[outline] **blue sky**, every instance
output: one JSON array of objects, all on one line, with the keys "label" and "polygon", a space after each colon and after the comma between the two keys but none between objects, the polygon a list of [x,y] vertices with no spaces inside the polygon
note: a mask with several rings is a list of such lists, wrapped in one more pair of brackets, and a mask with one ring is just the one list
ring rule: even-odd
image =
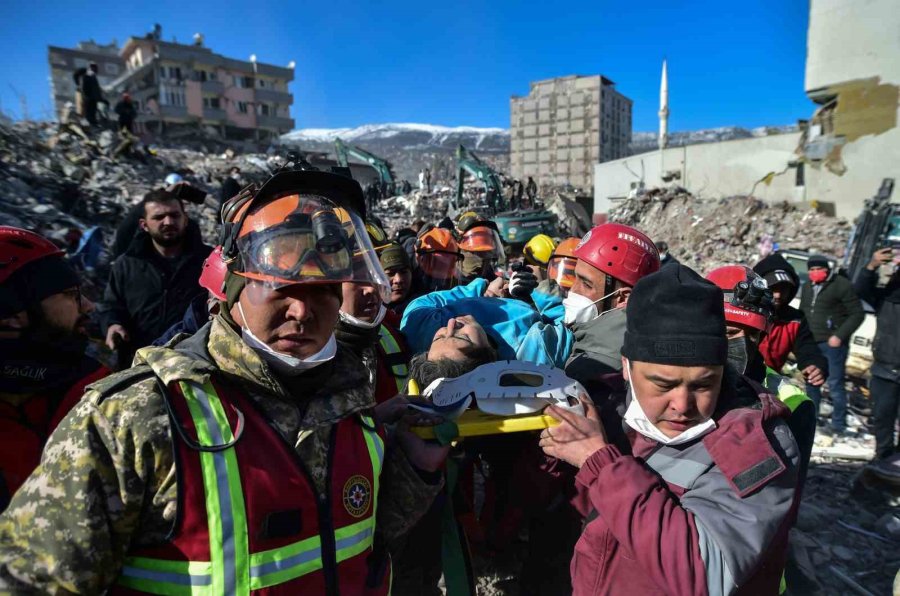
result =
[{"label": "blue sky", "polygon": [[144,34],[157,22],[163,26],[163,39],[188,42],[196,31],[204,33],[207,45],[217,52],[244,59],[255,53],[260,61],[283,65],[296,61],[293,115],[298,127],[337,127],[386,122],[422,122],[431,124],[509,127],[509,95],[527,93],[530,81],[572,74],[603,74],[616,82],[618,90],[634,100],[634,131],[653,130],[657,125],[659,74],[662,57],[669,58],[671,130],[688,130],[730,125],[751,126],[786,124],[810,116],[813,108],[803,91],[808,3],[804,0],[752,0],[748,2],[647,0],[544,2],[455,0],[451,2],[299,1],[230,1],[67,2],[4,0],[0,34],[0,109],[19,118],[20,95],[24,95],[32,118],[51,113],[46,45],[74,46],[78,40],[92,38],[101,42]]}]

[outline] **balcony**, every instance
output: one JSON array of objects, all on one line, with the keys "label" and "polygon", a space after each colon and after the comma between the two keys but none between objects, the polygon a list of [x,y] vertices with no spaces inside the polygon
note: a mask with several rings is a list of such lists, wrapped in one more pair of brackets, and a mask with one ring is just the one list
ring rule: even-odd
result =
[{"label": "balcony", "polygon": [[282,105],[292,105],[293,101],[292,94],[286,92],[269,89],[263,89],[257,88],[255,91],[255,100],[263,102],[276,103]]},{"label": "balcony", "polygon": [[220,95],[224,93],[224,84],[220,81],[212,81],[208,80],[200,83],[201,89],[202,92]]},{"label": "balcony", "polygon": [[224,109],[211,108],[203,107],[203,119],[210,121],[222,121],[226,120],[226,113]]},{"label": "balcony", "polygon": [[179,106],[163,105],[159,107],[160,115],[167,118],[188,118],[187,106]]},{"label": "balcony", "polygon": [[259,115],[257,118],[257,123],[259,127],[263,128],[289,131],[294,128],[294,120],[290,118],[274,116],[267,116]]}]

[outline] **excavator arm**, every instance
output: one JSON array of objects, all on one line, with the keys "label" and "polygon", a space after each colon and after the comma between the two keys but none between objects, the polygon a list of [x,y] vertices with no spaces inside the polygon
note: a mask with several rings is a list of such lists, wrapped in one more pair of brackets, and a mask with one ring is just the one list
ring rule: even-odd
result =
[{"label": "excavator arm", "polygon": [[343,167],[349,167],[349,157],[352,157],[362,162],[369,164],[378,174],[380,181],[388,187],[389,192],[393,192],[395,187],[395,178],[393,173],[391,164],[385,160],[356,146],[348,145],[339,138],[335,138],[335,151],[338,163]]},{"label": "excavator arm", "polygon": [[488,200],[496,213],[503,210],[503,197],[502,186],[498,174],[473,153],[466,149],[463,145],[459,145],[457,152],[457,178],[456,209],[462,205],[465,176],[467,172],[483,184]]}]

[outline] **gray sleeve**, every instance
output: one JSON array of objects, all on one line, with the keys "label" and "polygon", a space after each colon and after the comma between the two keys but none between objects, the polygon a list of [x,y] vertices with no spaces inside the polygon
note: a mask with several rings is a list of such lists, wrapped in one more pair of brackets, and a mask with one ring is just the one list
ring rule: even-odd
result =
[{"label": "gray sleeve", "polygon": [[787,466],[785,471],[759,490],[743,498],[736,493],[720,470],[716,466],[698,479],[696,483],[682,498],[682,507],[694,515],[703,560],[707,570],[708,593],[712,596],[733,593],[754,574],[792,506],[798,480],[799,450],[786,424],[779,420],[768,433],[777,452]]}]

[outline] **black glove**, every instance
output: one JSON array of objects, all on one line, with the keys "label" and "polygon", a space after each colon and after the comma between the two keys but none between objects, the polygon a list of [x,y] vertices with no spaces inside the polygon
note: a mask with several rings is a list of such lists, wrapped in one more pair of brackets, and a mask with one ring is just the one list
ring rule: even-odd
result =
[{"label": "black glove", "polygon": [[538,280],[535,274],[527,270],[514,272],[510,278],[509,287],[510,296],[520,299],[527,300],[538,284]]}]

